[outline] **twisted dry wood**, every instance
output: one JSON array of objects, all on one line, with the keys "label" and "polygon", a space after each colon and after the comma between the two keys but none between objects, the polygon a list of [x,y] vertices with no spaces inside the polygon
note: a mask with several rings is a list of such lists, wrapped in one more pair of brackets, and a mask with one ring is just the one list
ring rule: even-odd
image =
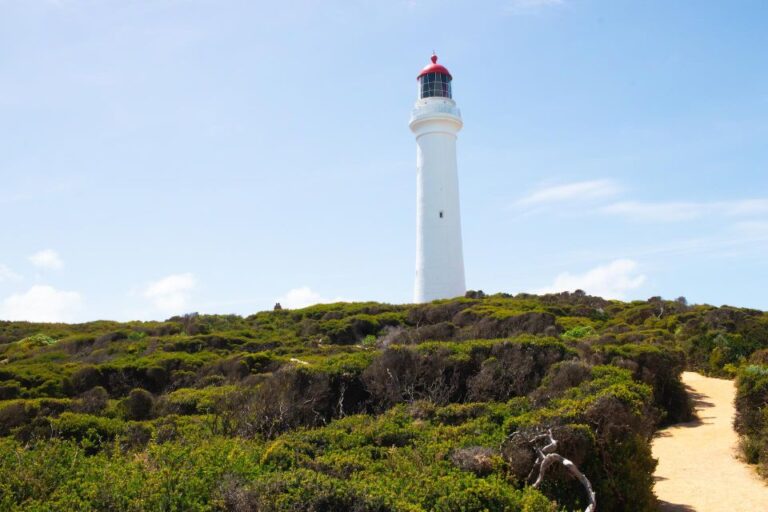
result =
[{"label": "twisted dry wood", "polygon": [[[558,444],[553,435],[550,428],[546,433],[539,434],[528,441],[534,448],[537,455],[537,459],[529,475],[529,480],[538,467],[538,476],[533,485],[534,488],[539,488],[543,481],[547,470],[555,463],[561,463],[585,488],[589,502],[585,512],[596,512],[596,496],[588,479],[578,468],[573,462],[555,452]],[[548,443],[542,447],[537,444],[545,440]]]}]

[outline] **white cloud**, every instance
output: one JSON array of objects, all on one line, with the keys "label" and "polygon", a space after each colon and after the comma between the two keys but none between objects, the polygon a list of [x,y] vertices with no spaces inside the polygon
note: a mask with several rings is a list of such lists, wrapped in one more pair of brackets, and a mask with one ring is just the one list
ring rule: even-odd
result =
[{"label": "white cloud", "polygon": [[82,298],[79,293],[72,291],[62,291],[46,285],[34,285],[25,293],[12,295],[4,300],[0,309],[0,318],[8,320],[23,320],[41,322],[71,322],[82,307]]},{"label": "white cloud", "polygon": [[752,198],[718,201],[659,201],[655,202],[630,200],[626,201],[611,200],[624,190],[620,184],[611,179],[600,179],[575,182],[541,187],[516,201],[515,206],[526,209],[530,213],[539,211],[548,206],[566,203],[594,203],[589,212],[621,217],[636,221],[661,222],[679,222],[696,220],[707,217],[741,219],[768,216],[768,198]]},{"label": "white cloud", "polygon": [[745,199],[735,201],[716,203],[715,204],[718,208],[722,209],[725,214],[731,216],[750,216],[755,215],[768,214],[768,199]]},{"label": "white cloud", "polygon": [[768,236],[768,221],[757,220],[753,221],[748,221],[738,222],[734,225],[734,229],[741,234],[751,237],[763,237]]},{"label": "white cloud", "polygon": [[188,304],[190,295],[197,285],[197,281],[193,274],[189,273],[182,274],[173,274],[151,283],[144,290],[143,295],[152,302],[155,308],[163,312],[176,314],[183,313]]},{"label": "white cloud", "polygon": [[600,208],[599,212],[611,215],[621,215],[633,220],[673,222],[693,220],[706,216],[739,217],[746,217],[768,213],[768,199],[742,199],[744,200],[704,202],[646,202],[630,201],[613,203]]},{"label": "white cloud", "polygon": [[614,181],[608,180],[594,180],[577,182],[541,188],[522,198],[515,203],[519,206],[536,206],[551,203],[559,203],[573,201],[580,201],[611,197],[619,193],[621,189]]},{"label": "white cloud", "polygon": [[657,221],[667,221],[669,222],[691,220],[701,217],[707,209],[705,205],[699,203],[681,202],[668,202],[664,203],[660,202],[655,203],[645,202],[628,201],[611,204],[600,208],[600,212],[607,214],[624,216],[634,220]]},{"label": "white cloud", "polygon": [[62,260],[57,252],[51,249],[44,249],[28,257],[32,264],[38,267],[48,269],[61,269],[64,265]]},{"label": "white cloud", "polygon": [[638,266],[637,262],[627,259],[617,259],[606,265],[596,267],[582,274],[572,274],[568,272],[562,273],[556,277],[552,285],[535,291],[538,293],[553,293],[581,289],[589,294],[611,299],[624,299],[627,292],[637,289],[645,282],[647,276],[637,273]]},{"label": "white cloud", "polygon": [[7,281],[17,281],[22,279],[22,276],[14,272],[6,266],[0,263],[0,283]]},{"label": "white cloud", "polygon": [[342,298],[329,299],[322,297],[322,295],[307,286],[292,289],[282,296],[276,299],[276,302],[280,303],[282,307],[290,309],[298,309],[310,306],[316,304],[338,302],[345,302],[346,300]]}]

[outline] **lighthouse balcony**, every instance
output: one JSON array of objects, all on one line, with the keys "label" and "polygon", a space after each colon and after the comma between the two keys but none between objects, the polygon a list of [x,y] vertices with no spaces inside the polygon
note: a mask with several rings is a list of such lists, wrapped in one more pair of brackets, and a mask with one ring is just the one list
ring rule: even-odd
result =
[{"label": "lighthouse balcony", "polygon": [[423,118],[436,116],[441,117],[447,115],[461,119],[460,110],[452,99],[432,97],[418,100],[411,113],[411,122]]}]

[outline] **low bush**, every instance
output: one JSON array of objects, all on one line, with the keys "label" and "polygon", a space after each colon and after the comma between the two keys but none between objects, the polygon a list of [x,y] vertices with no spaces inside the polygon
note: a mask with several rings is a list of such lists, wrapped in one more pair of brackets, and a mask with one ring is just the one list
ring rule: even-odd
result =
[{"label": "low bush", "polygon": [[429,510],[555,510],[584,508],[584,492],[563,469],[554,468],[539,491],[530,489],[531,446],[510,444],[511,436],[553,429],[559,451],[578,465],[593,483],[601,511],[654,511],[650,438],[658,423],[688,420],[691,411],[679,374],[687,366],[718,375],[739,372],[738,425],[747,459],[766,467],[765,361],[768,348],[768,315],[751,309],[689,305],[683,300],[609,301],[577,292],[541,296],[471,293],[466,297],[419,305],[340,303],[262,312],[249,316],[188,314],[160,322],[93,322],[79,325],[0,322],[0,510],[384,510],[418,512]]},{"label": "low bush", "polygon": [[513,397],[526,395],[538,387],[542,379],[550,367],[564,358],[567,351],[563,345],[558,343],[514,343],[509,342],[493,345],[489,357],[483,361],[479,372],[468,381],[468,399],[475,401],[505,401]]},{"label": "low bush", "polygon": [[130,420],[146,420],[153,416],[154,398],[151,393],[143,389],[137,388],[131,391],[126,398],[121,401],[121,407],[123,418]]},{"label": "low bush", "polygon": [[664,423],[674,423],[692,420],[693,414],[692,405],[680,377],[686,362],[684,352],[680,349],[644,344],[604,345],[598,345],[594,347],[597,361],[627,368],[631,370],[635,379],[650,385],[653,389],[654,404],[664,413]]},{"label": "low bush", "polygon": [[23,389],[21,385],[18,381],[12,380],[4,382],[0,382],[0,401],[4,400],[8,400],[12,399],[17,398],[21,395]]},{"label": "low bush", "polygon": [[736,380],[737,392],[735,404],[737,410],[734,425],[736,430],[742,437],[741,447],[743,456],[749,463],[758,464],[761,472],[768,478],[768,366],[752,364],[741,369]]},{"label": "low bush", "polygon": [[302,426],[318,426],[328,421],[333,416],[335,404],[332,399],[330,380],[326,374],[312,372],[302,368],[287,367],[281,369],[255,389],[247,389],[230,394],[220,404],[217,412],[222,416],[225,424],[225,430],[235,432],[245,437],[263,436],[268,439],[288,430]]},{"label": "low bush", "polygon": [[80,395],[74,406],[76,411],[89,414],[98,414],[105,410],[108,404],[109,397],[107,392],[102,386],[95,386]]},{"label": "low bush", "polygon": [[103,444],[111,441],[124,432],[125,424],[122,420],[79,413],[65,412],[51,422],[51,429],[54,436],[64,439],[72,439],[82,442],[92,452],[101,448]]}]

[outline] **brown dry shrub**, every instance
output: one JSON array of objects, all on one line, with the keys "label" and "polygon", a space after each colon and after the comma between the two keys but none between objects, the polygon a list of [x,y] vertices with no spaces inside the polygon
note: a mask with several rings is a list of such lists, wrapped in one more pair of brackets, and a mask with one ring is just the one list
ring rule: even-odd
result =
[{"label": "brown dry shrub", "polygon": [[497,468],[497,462],[499,458],[499,453],[495,450],[490,448],[478,446],[470,446],[472,447],[461,448],[453,451],[451,455],[451,461],[455,466],[464,471],[468,471],[480,476],[486,476],[494,472]]}]

